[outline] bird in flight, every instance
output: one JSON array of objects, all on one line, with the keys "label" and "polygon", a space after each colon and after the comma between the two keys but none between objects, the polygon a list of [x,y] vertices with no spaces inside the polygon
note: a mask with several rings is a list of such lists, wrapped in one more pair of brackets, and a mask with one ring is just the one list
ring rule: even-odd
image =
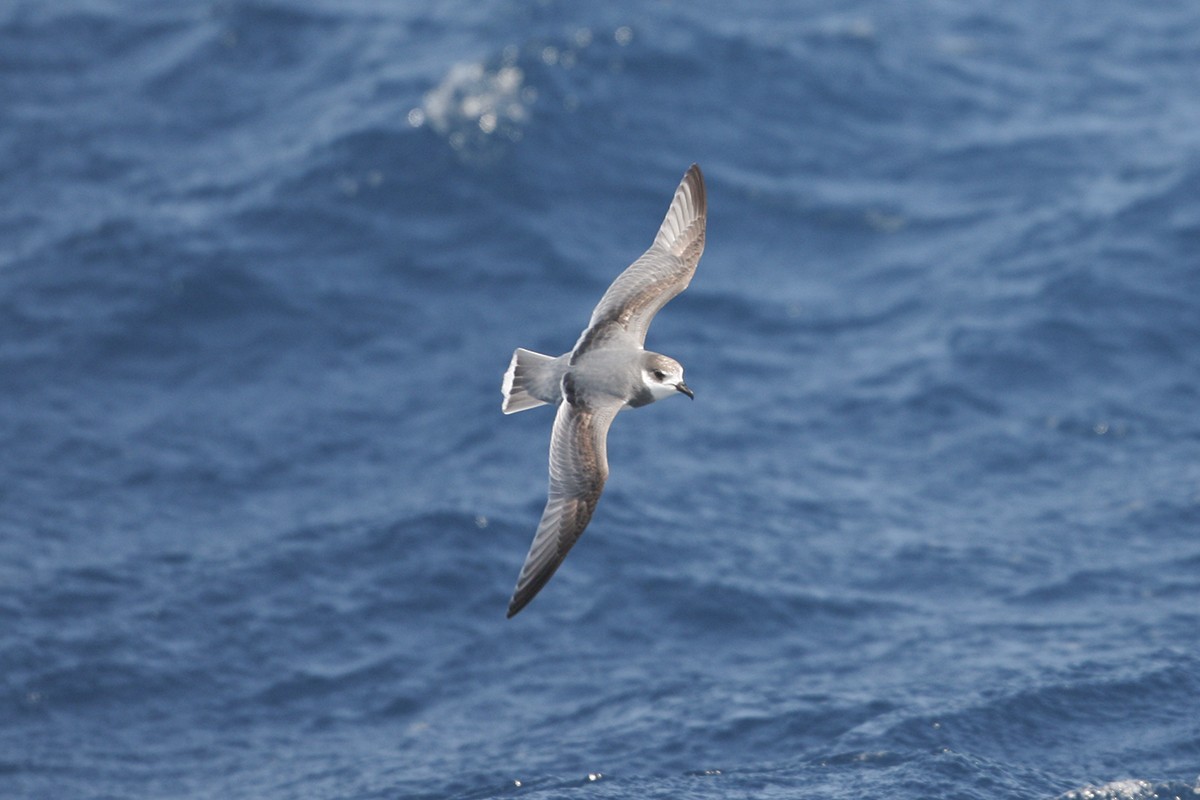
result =
[{"label": "bird in flight", "polygon": [[619,275],[604,294],[573,349],[555,358],[518,347],[502,380],[502,411],[508,415],[549,403],[557,407],[550,443],[548,500],[506,612],[509,619],[523,609],[547,583],[590,522],[608,475],[606,441],[609,428],[619,410],[635,408],[678,394],[695,397],[683,379],[683,366],[673,358],[643,349],[649,323],[664,305],[689,285],[705,245],[706,201],[702,172],[694,163],[685,173],[651,247]]}]

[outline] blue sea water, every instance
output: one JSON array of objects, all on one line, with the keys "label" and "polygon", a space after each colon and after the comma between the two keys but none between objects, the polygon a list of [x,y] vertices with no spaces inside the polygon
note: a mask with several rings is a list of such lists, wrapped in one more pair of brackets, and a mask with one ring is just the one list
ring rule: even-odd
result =
[{"label": "blue sea water", "polygon": [[[669,2],[483,2],[9,0],[0,13],[0,798],[1169,798],[1200,794],[1200,5],[1193,2]],[[710,212],[707,249],[692,285],[655,320],[647,345],[682,360],[696,395],[620,415],[610,437],[611,480],[590,528],[547,588],[513,621],[503,613],[545,499],[549,412],[500,415],[499,380],[513,349],[568,350],[608,282],[649,244],[679,178],[694,160],[706,171]]]}]

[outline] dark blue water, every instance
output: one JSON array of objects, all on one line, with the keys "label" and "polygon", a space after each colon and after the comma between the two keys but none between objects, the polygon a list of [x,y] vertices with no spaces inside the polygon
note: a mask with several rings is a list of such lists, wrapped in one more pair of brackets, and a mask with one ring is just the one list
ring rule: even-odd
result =
[{"label": "dark blue water", "polygon": [[[17,2],[0,5],[0,796],[15,798],[1162,798],[1194,795],[1200,769],[1200,6],[1192,2],[629,2],[584,11],[569,2]],[[620,415],[610,437],[611,481],[591,527],[546,590],[511,622],[504,610],[545,499],[549,412],[500,415],[499,381],[515,346],[556,353],[569,349],[608,282],[650,243],[678,179],[694,160],[708,179],[709,244],[692,286],[657,318],[647,345],[681,359],[697,395]]]}]

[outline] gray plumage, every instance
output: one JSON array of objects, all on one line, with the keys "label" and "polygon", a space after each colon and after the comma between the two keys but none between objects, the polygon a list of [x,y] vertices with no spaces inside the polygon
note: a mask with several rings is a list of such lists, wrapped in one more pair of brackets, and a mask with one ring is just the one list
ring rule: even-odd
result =
[{"label": "gray plumage", "polygon": [[555,358],[517,348],[502,383],[504,414],[514,413],[545,404],[558,406],[550,444],[548,500],[508,608],[508,617],[515,615],[543,588],[589,523],[608,476],[606,442],[608,429],[617,413],[625,408],[638,407],[677,393],[693,396],[683,379],[683,367],[674,359],[642,349],[653,315],[689,285],[704,248],[706,217],[705,189],[700,168],[694,164],[683,177],[652,246],[612,283],[595,308],[588,325],[571,351]]}]

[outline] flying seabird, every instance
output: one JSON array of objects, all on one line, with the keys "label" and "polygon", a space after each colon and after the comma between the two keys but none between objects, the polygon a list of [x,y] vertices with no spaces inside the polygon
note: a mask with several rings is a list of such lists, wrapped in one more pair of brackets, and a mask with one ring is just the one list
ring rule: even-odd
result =
[{"label": "flying seabird", "polygon": [[645,337],[653,317],[669,301],[688,286],[705,246],[706,202],[702,172],[694,163],[684,176],[651,247],[613,281],[594,310],[588,324],[572,350],[555,358],[518,347],[502,380],[502,410],[507,415],[546,404],[558,406],[550,443],[548,500],[506,612],[509,619],[523,609],[547,583],[589,523],[608,476],[606,437],[613,419],[622,409],[639,407],[678,393],[695,397],[683,378],[683,366],[672,358],[643,349]]}]

